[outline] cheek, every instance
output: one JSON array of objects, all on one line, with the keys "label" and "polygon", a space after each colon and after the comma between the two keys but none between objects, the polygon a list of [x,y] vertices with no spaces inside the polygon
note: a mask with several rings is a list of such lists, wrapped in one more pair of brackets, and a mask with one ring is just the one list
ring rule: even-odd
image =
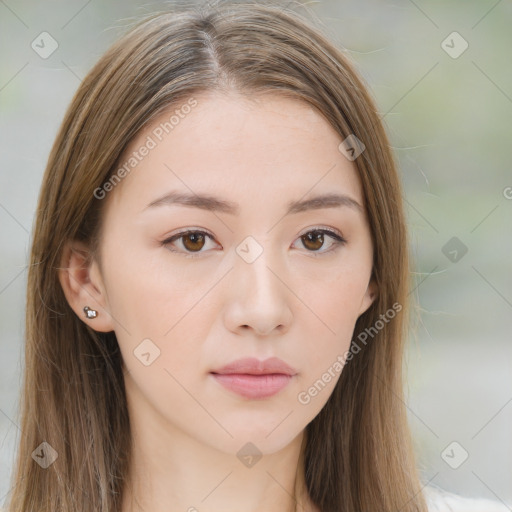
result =
[{"label": "cheek", "polygon": [[347,265],[336,268],[332,268],[330,272],[314,276],[310,274],[297,286],[297,295],[301,300],[309,318],[308,323],[312,328],[316,324],[317,335],[327,339],[344,339],[352,334],[352,330],[358,317],[368,284],[370,269]]},{"label": "cheek", "polygon": [[109,308],[120,329],[129,332],[133,338],[152,337],[162,338],[173,333],[188,316],[193,316],[195,308],[199,306],[208,288],[208,282],[202,282],[191,265],[186,269],[173,267],[170,259],[165,257],[165,249],[149,251],[135,247],[122,256],[111,251],[111,257],[105,260],[106,282],[108,293]]},{"label": "cheek", "polygon": [[346,354],[350,347],[355,325],[358,318],[362,300],[366,292],[370,270],[354,266],[350,268],[340,268],[336,271],[331,272],[329,281],[320,282],[310,279],[304,281],[302,290],[296,294],[300,297],[306,297],[301,308],[299,323],[303,334],[304,356],[308,362],[303,386],[308,386],[330,369],[334,377],[325,376],[331,381],[325,388],[333,388],[341,372],[340,364],[336,364],[336,368],[332,368],[336,361],[345,360]]}]

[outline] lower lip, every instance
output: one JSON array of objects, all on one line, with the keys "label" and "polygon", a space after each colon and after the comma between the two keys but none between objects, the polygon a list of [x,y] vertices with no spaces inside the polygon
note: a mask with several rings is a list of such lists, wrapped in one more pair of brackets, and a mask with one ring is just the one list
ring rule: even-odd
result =
[{"label": "lower lip", "polygon": [[260,399],[269,397],[275,395],[284,388],[288,384],[292,377],[290,375],[282,374],[250,375],[251,374],[211,374],[217,381],[226,388],[244,397],[252,399]]}]

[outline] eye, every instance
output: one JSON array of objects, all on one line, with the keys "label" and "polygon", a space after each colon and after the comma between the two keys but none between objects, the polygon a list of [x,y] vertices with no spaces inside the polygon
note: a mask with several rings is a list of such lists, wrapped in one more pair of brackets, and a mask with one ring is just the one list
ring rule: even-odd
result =
[{"label": "eye", "polygon": [[[187,257],[194,257],[204,251],[200,250],[205,246],[207,239],[213,240],[213,236],[204,231],[198,230],[188,230],[176,234],[161,242],[161,245],[167,247],[170,251],[183,254]],[[320,228],[316,228],[301,235],[298,240],[302,242],[303,246],[307,248],[309,252],[314,253],[314,257],[333,251],[340,246],[346,243],[346,241],[341,234],[330,229]],[[325,244],[325,234],[333,240],[327,250],[321,251],[318,250]],[[180,241],[182,248],[177,250],[171,246],[176,241]]]},{"label": "eye", "polygon": [[168,247],[175,241],[180,240],[182,246],[185,250],[184,256],[189,257],[195,257],[195,253],[200,253],[205,244],[205,240],[208,238],[213,240],[213,237],[205,231],[195,230],[189,230],[178,233],[160,243],[172,252],[184,253],[182,250],[178,250]]},{"label": "eye", "polygon": [[[302,235],[299,239],[308,250],[308,252],[312,252],[314,256],[317,256],[334,251],[340,246],[346,243],[346,241],[341,234],[330,229],[320,228],[316,228],[309,231]],[[319,251],[318,249],[324,246],[325,234],[333,240],[327,250]]]}]

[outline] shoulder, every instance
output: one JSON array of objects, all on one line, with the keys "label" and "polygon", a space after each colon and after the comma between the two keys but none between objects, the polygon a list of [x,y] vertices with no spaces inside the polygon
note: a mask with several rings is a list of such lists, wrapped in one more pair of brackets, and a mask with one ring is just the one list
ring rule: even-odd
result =
[{"label": "shoulder", "polygon": [[507,505],[499,501],[480,498],[472,498],[464,497],[454,493],[449,492],[439,488],[426,486],[423,491],[427,504],[428,512],[510,512],[511,510]]}]

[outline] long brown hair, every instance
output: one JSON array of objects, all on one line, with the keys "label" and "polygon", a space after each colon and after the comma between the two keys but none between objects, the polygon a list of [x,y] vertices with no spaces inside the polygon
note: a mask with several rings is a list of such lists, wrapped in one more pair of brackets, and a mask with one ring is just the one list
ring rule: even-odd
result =
[{"label": "long brown hair", "polygon": [[[426,508],[416,468],[403,400],[402,362],[409,310],[407,294],[409,275],[408,243],[398,174],[390,145],[372,97],[347,57],[311,19],[284,5],[221,2],[209,7],[188,6],[150,15],[138,23],[106,52],[81,83],[66,113],[46,166],[33,233],[27,289],[25,369],[21,405],[21,436],[8,511],[13,512],[119,512],[130,461],[131,438],[124,386],[122,359],[114,332],[97,333],[80,320],[69,306],[58,278],[64,244],[71,239],[83,241],[96,253],[102,216],[102,202],[93,193],[115,173],[121,154],[136,134],[166,109],[204,91],[234,90],[246,95],[273,91],[315,106],[343,139],[354,134],[367,148],[354,162],[361,180],[374,249],[373,277],[378,285],[378,296],[369,309],[357,319],[353,343],[358,343],[358,352],[346,365],[328,402],[307,427],[304,460],[308,494],[322,512],[390,511],[425,512]],[[35,463],[34,450],[50,450],[43,442],[54,448],[58,458],[46,469]],[[402,310],[391,320],[382,322],[382,315],[398,304]],[[371,339],[363,344],[357,342],[357,335],[373,328]]]}]

